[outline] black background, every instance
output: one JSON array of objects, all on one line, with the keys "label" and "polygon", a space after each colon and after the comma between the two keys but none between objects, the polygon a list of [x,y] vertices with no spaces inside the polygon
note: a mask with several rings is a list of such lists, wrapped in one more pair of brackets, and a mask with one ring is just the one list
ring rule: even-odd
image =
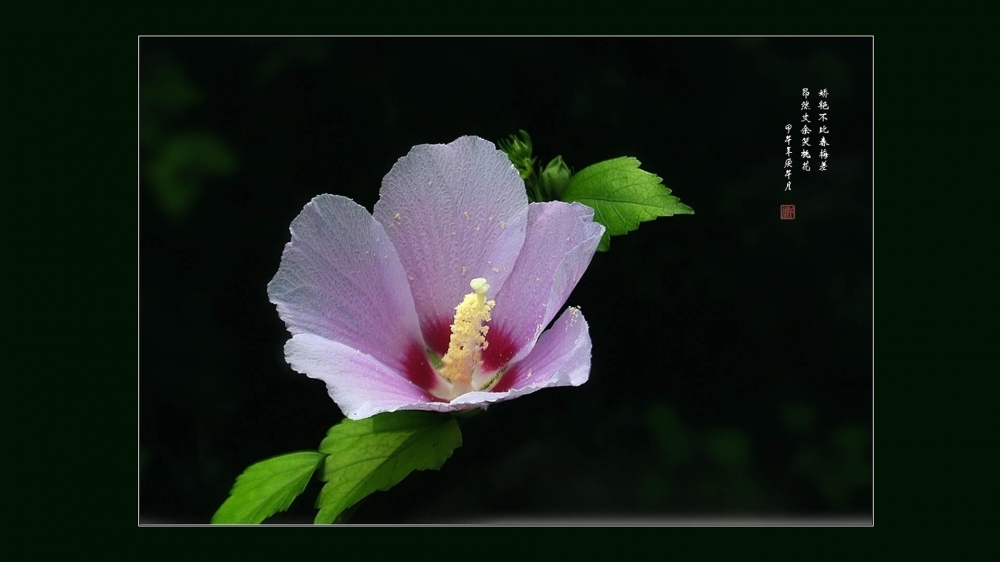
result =
[{"label": "black background", "polygon": [[[594,344],[591,379],[582,387],[553,389],[495,406],[463,424],[464,443],[439,472],[416,472],[391,491],[373,494],[355,511],[351,523],[384,523],[668,519],[702,517],[840,517],[870,514],[872,495],[872,42],[871,38],[150,38],[140,39],[140,521],[156,523],[207,523],[244,467],[272,455],[316,448],[329,427],[343,417],[321,382],[293,372],[282,357],[287,333],[266,295],[265,285],[276,272],[290,221],[314,195],[334,192],[372,209],[384,173],[415,144],[448,142],[469,133],[496,141],[525,128],[543,162],[559,154],[574,170],[616,156],[635,156],[697,214],[659,219],[613,240],[610,253],[599,253],[568,302],[583,308]],[[829,90],[829,171],[818,172],[816,134],[811,135],[813,171],[793,170],[792,191],[784,191],[784,125],[800,126],[803,87],[814,109],[820,88]],[[311,522],[318,482],[273,522]],[[795,221],[779,220],[781,204],[796,204]]]}]

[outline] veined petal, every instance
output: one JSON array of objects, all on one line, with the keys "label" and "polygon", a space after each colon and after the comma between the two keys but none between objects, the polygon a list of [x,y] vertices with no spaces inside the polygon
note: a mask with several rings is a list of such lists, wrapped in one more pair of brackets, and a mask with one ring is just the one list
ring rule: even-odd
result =
[{"label": "veined petal", "polygon": [[472,392],[459,397],[451,402],[452,406],[473,407],[511,399],[528,394],[544,388],[563,386],[578,386],[588,381],[591,362],[591,343],[588,324],[578,309],[569,307],[547,332],[543,333],[530,353],[524,360],[511,365],[491,392]]},{"label": "veined petal", "polygon": [[304,333],[295,335],[285,344],[286,359],[293,369],[310,377],[322,380],[327,384],[329,394],[348,418],[358,420],[380,413],[406,409],[416,409],[412,405],[431,402],[433,398],[395,371],[371,356],[358,350],[313,334]]},{"label": "veined petal", "polygon": [[530,204],[526,237],[519,257],[505,286],[497,295],[488,337],[489,346],[483,352],[484,367],[489,372],[526,356],[544,329],[559,311],[589,265],[604,232],[604,227],[593,221],[593,208],[578,203],[549,202]]},{"label": "veined petal", "polygon": [[360,351],[398,372],[405,371],[405,357],[411,345],[423,342],[405,272],[396,251],[381,225],[361,206],[343,196],[321,195],[313,199],[291,223],[292,240],[285,246],[279,270],[268,286],[268,294],[292,335],[311,333]]},{"label": "veined petal", "polygon": [[407,276],[422,329],[429,345],[442,355],[446,350],[455,307],[468,291],[471,279],[485,278],[491,287],[488,298],[502,290],[524,242],[528,203],[523,182],[506,155],[489,142],[480,138],[467,136],[448,144],[418,145],[398,161],[384,179],[374,216],[384,227],[398,252]]}]

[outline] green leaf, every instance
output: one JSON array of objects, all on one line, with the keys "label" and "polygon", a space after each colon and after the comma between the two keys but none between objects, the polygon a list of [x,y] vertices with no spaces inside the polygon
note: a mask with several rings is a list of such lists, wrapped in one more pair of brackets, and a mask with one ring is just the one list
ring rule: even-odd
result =
[{"label": "green leaf", "polygon": [[286,454],[256,463],[245,470],[237,479],[228,498],[214,515],[211,522],[215,524],[257,524],[277,512],[286,510],[292,502],[305,488],[324,455],[313,451]]},{"label": "green leaf", "polygon": [[327,454],[323,477],[326,482],[317,503],[320,510],[315,519],[315,523],[331,523],[346,509],[375,491],[387,490],[398,483],[414,470],[439,469],[462,442],[459,427],[454,418],[435,413],[416,411],[401,411],[383,414],[357,421],[347,419],[331,428],[320,447],[321,452]]},{"label": "green leaf", "polygon": [[568,202],[580,202],[595,209],[594,219],[605,226],[606,230],[598,248],[599,251],[608,251],[610,244],[610,236],[623,235],[638,228],[640,222],[652,220],[658,217],[679,214],[694,214],[693,210],[679,201],[661,182],[661,178],[639,168],[640,162],[634,157],[621,157],[595,164],[584,169],[572,176],[568,186],[562,196],[562,200]]}]

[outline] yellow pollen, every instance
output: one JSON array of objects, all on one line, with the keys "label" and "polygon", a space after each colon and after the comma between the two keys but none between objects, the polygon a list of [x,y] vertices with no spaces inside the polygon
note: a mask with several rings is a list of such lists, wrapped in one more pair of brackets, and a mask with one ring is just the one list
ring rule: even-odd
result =
[{"label": "yellow pollen", "polygon": [[451,333],[448,351],[442,359],[443,366],[439,373],[454,384],[471,382],[474,369],[479,366],[481,359],[481,351],[487,347],[486,336],[489,327],[484,324],[490,321],[490,311],[496,305],[494,300],[487,301],[485,296],[490,287],[485,278],[475,278],[470,283],[473,292],[466,295],[461,303],[455,308],[456,312],[454,321],[451,327]]}]

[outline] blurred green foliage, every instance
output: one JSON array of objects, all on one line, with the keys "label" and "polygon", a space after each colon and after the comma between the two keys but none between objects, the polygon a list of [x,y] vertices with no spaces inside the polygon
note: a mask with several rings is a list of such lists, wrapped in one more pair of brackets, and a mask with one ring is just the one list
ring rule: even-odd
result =
[{"label": "blurred green foliage", "polygon": [[204,188],[217,179],[230,176],[238,170],[239,161],[235,152],[219,134],[204,130],[188,130],[185,117],[204,100],[204,96],[176,61],[168,57],[160,57],[151,61],[148,80],[140,86],[140,139],[146,175],[154,196],[164,214],[175,220],[183,218],[200,196]]},{"label": "blurred green foliage", "polygon": [[781,420],[787,430],[796,434],[795,446],[798,450],[787,469],[787,477],[768,478],[757,470],[766,463],[757,458],[764,453],[755,448],[749,431],[727,426],[698,429],[687,428],[674,409],[664,402],[656,402],[647,407],[644,418],[655,455],[637,484],[638,503],[653,509],[715,506],[739,513],[779,508],[796,503],[790,490],[801,489],[816,491],[833,510],[847,507],[855,495],[871,487],[870,434],[862,425],[850,423],[835,427],[819,445],[812,444],[811,433],[819,419],[815,407],[801,403],[789,403],[781,409]]},{"label": "blurred green foliage", "polygon": [[848,424],[836,428],[829,433],[824,442],[818,445],[803,445],[794,460],[794,472],[803,476],[822,496],[834,508],[846,508],[855,494],[871,486],[872,470],[870,453],[871,449],[871,435],[868,429],[858,424]]},{"label": "blurred green foliage", "polygon": [[323,40],[309,39],[294,41],[287,41],[276,44],[274,48],[265,53],[257,68],[257,77],[259,82],[263,83],[272,81],[288,68],[300,64],[315,66],[320,65],[328,60],[330,55],[329,48],[329,43]]},{"label": "blurred green foliage", "polygon": [[230,147],[219,136],[205,132],[182,132],[167,137],[149,164],[148,170],[150,183],[164,212],[173,218],[180,218],[186,213],[201,193],[202,189],[214,179],[231,175],[238,169],[238,159]]}]

